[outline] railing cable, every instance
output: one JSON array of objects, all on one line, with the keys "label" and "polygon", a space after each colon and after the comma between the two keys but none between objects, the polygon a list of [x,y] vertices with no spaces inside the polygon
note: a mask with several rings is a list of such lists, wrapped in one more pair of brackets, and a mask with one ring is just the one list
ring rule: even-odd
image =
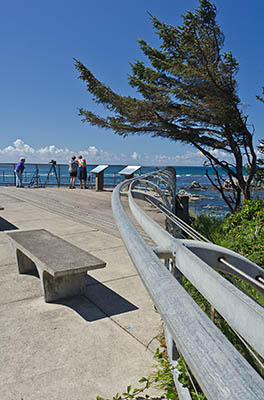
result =
[{"label": "railing cable", "polygon": [[248,344],[243,338],[236,330],[231,327],[231,328],[234,332],[239,338],[250,353],[257,362],[261,367],[262,368],[264,369],[264,364],[260,358],[256,355]]},{"label": "railing cable", "polygon": [[179,353],[180,355],[185,368],[185,370],[190,380],[192,386],[198,399],[200,398],[198,394],[198,392],[195,384],[189,371],[189,368],[187,366],[181,353]]},{"label": "railing cable", "polygon": [[260,277],[256,277],[255,279],[250,276],[242,271],[238,268],[228,262],[225,258],[219,256],[218,261],[225,265],[232,270],[236,272],[240,275],[245,278],[249,281],[253,283],[255,283],[253,284],[259,287],[259,288],[264,290],[264,284],[260,283],[259,279],[256,278],[262,278]]},{"label": "railing cable", "polygon": [[262,304],[253,296],[231,276],[229,275],[225,275],[225,278],[240,289],[241,291],[247,295],[260,306],[263,308],[264,307],[263,304]]},{"label": "railing cable", "polygon": [[166,207],[161,203],[159,205],[155,204],[146,194],[146,200],[168,217],[171,221],[186,233],[191,237],[194,239],[207,242],[211,242],[210,241],[198,232],[194,230],[191,226],[186,223],[174,214]]}]

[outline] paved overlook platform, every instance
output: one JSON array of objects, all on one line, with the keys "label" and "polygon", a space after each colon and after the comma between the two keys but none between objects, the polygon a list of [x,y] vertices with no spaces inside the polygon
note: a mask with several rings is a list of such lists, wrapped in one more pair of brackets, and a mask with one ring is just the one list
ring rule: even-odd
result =
[{"label": "paved overlook platform", "polygon": [[[138,379],[149,374],[154,363],[153,353],[160,343],[155,338],[162,330],[162,323],[127,253],[114,222],[111,207],[111,191],[97,192],[93,190],[71,190],[64,188],[26,189],[10,187],[0,187],[0,206],[4,207],[0,214],[0,400],[95,400],[97,395],[110,398],[117,392],[121,393],[129,385],[139,387]],[[16,264],[15,253],[7,236],[6,231],[45,229],[108,263],[106,268],[89,272],[84,296],[69,299],[54,303],[44,303],[39,277],[29,275],[19,275]],[[153,398],[161,399],[160,392],[151,391]],[[157,217],[154,211],[150,209],[151,213]]]}]

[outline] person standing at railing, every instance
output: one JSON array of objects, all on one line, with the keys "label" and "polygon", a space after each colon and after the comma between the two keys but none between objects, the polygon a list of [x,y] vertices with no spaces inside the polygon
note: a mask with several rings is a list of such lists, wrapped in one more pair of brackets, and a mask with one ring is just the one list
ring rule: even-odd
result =
[{"label": "person standing at railing", "polygon": [[23,156],[17,164],[15,168],[16,176],[16,187],[24,187],[23,184],[23,172],[25,168],[24,163],[25,163],[25,159]]},{"label": "person standing at railing", "polygon": [[69,168],[70,180],[70,184],[69,188],[72,189],[76,188],[75,187],[75,182],[77,175],[78,165],[78,161],[76,159],[75,155],[73,155],[69,163]]},{"label": "person standing at railing", "polygon": [[[78,178],[80,182],[80,188],[83,189],[81,188],[87,189],[87,176],[86,161],[80,154],[78,157]],[[83,184],[82,186],[82,182],[83,180]]]}]

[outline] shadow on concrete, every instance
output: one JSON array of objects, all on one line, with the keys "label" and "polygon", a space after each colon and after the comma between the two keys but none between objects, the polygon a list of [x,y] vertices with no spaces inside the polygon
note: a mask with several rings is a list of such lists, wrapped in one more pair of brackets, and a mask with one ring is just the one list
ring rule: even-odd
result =
[{"label": "shadow on concrete", "polygon": [[35,270],[24,272],[19,272],[20,275],[26,275],[35,277],[39,279],[40,281],[39,273],[38,275],[37,267]]},{"label": "shadow on concrete", "polygon": [[19,228],[6,220],[4,218],[0,217],[0,231],[16,230],[20,229]]},{"label": "shadow on concrete", "polygon": [[84,295],[82,296],[56,301],[56,304],[64,305],[72,309],[80,315],[81,317],[90,322],[116,315],[133,311],[137,310],[138,308],[127,300],[98,281],[94,278],[88,277]]},{"label": "shadow on concrete", "polygon": [[108,287],[103,284],[90,276],[88,276],[87,279],[85,291],[84,296],[93,303],[99,308],[108,316],[110,316],[125,313],[130,311],[134,311],[138,309],[137,307],[115,292]]},{"label": "shadow on concrete", "polygon": [[[63,305],[70,308],[79,314],[81,317],[90,322],[116,315],[137,310],[138,308],[127,300],[92,277],[88,276],[85,288],[84,295],[58,300],[51,303]],[[37,269],[30,271],[21,273],[21,275],[29,275],[38,278],[40,283],[39,275]]]}]

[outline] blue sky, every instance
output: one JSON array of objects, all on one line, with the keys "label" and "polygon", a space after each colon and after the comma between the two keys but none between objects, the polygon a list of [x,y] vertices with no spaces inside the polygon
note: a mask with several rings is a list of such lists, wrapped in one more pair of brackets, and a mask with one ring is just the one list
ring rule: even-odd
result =
[{"label": "blue sky", "polygon": [[[98,111],[81,81],[77,79],[78,74],[73,65],[73,57],[81,60],[98,78],[120,94],[136,96],[135,92],[128,86],[127,76],[130,71],[129,62],[144,58],[137,44],[137,38],[143,38],[152,45],[159,46],[159,41],[152,28],[147,11],[167,23],[175,25],[181,24],[181,16],[187,8],[192,10],[198,6],[198,0],[140,0],[128,1],[114,0],[80,1],[64,0],[15,0],[11,2],[0,0],[0,51],[2,57],[0,79],[0,107],[1,111],[0,126],[0,162],[14,161],[22,155],[29,161],[48,161],[52,158],[62,161],[67,161],[72,153],[84,152],[88,163],[104,163],[150,165],[156,164],[189,165],[200,165],[203,161],[200,155],[190,147],[172,143],[164,139],[136,136],[123,139],[109,131],[104,131],[82,123],[76,108],[81,107]],[[245,0],[215,0],[218,10],[218,21],[226,37],[225,49],[230,50],[240,63],[240,70],[237,77],[240,97],[249,116],[249,122],[255,125],[255,145],[263,136],[263,120],[264,104],[256,100],[256,95],[261,93],[261,88],[264,84],[263,26],[264,2],[260,0],[252,2]]]}]

